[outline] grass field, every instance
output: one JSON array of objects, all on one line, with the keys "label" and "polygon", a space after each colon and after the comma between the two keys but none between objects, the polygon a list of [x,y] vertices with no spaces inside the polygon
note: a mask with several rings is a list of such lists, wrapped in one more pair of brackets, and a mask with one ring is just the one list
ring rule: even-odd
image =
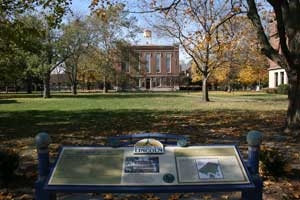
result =
[{"label": "grass field", "polygon": [[[105,136],[138,132],[169,132],[196,136],[208,134],[214,134],[214,131],[222,132],[239,136],[247,130],[256,129],[272,132],[283,127],[285,111],[287,107],[287,97],[284,95],[278,95],[262,93],[246,92],[236,92],[232,93],[220,92],[210,92],[211,102],[207,103],[201,102],[201,93],[172,92],[174,93],[121,93],[99,94],[80,94],[75,97],[68,93],[55,94],[49,99],[43,99],[37,94],[28,95],[24,94],[0,94],[0,134],[3,139],[22,138],[35,135],[38,131],[46,131],[53,135],[65,136],[69,134],[81,136]],[[276,124],[268,127],[268,125],[276,120]]]},{"label": "grass field", "polygon": [[[300,147],[297,139],[291,136],[285,136],[283,131],[287,106],[287,96],[281,95],[252,92],[236,92],[232,93],[220,92],[210,92],[211,102],[207,103],[201,102],[201,93],[175,92],[171,93],[126,93],[92,94],[82,93],[75,97],[66,93],[55,94],[49,99],[42,99],[39,94],[0,94],[0,148],[6,148],[15,149],[21,157],[19,177],[10,193],[0,193],[0,199],[12,195],[17,198],[25,193],[33,198],[32,188],[37,177],[36,155],[34,137],[39,131],[46,131],[51,135],[52,141],[50,148],[51,157],[55,158],[60,144],[80,145],[103,144],[108,136],[144,132],[153,132],[174,133],[188,135],[192,143],[209,144],[221,144],[225,143],[238,144],[245,157],[247,148],[246,141],[246,133],[251,130],[258,130],[263,132],[263,142],[265,146],[278,148],[287,156],[292,158],[293,155],[298,155]],[[264,199],[294,199],[295,194],[299,194],[300,189],[299,180],[299,175],[292,174],[287,178],[276,180],[268,179],[269,186],[264,185]],[[292,161],[299,165],[299,157],[293,157]],[[139,200],[148,198],[135,198]]]}]

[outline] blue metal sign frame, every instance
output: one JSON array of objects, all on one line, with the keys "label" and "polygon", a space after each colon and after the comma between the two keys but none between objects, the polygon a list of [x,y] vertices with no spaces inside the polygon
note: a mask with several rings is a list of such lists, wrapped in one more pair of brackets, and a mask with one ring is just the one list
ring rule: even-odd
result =
[{"label": "blue metal sign frame", "polygon": [[[177,185],[142,186],[96,185],[49,185],[48,183],[64,147],[60,147],[58,156],[54,164],[50,168],[50,172],[46,178],[43,174],[43,169],[48,164],[42,160],[39,160],[39,174],[43,176],[43,177],[39,176],[39,179],[36,183],[36,200],[48,200],[53,199],[52,194],[59,193],[136,193],[162,193],[185,192],[227,192],[242,191],[242,199],[249,200],[262,200],[262,194],[263,184],[261,179],[256,172],[259,170],[254,168],[258,166],[251,165],[251,163],[257,163],[258,155],[259,151],[253,151],[253,149],[259,149],[259,143],[252,145],[249,144],[248,156],[250,160],[246,164],[242,157],[237,145],[221,145],[224,146],[229,146],[234,147],[241,162],[250,183],[236,184],[207,184],[195,185],[191,184]],[[187,139],[183,136],[173,134],[149,133],[144,133],[142,134],[127,135],[110,138],[108,140],[118,140],[118,147],[126,147],[132,145],[137,139],[148,138],[155,138],[160,140],[164,145],[169,144],[168,146],[174,146],[179,139]],[[39,149],[38,155],[49,153],[43,150],[46,149]],[[214,144],[212,145],[192,145],[195,146],[219,146]],[[104,146],[97,145],[88,147],[110,147],[106,145]],[[82,147],[80,146],[68,146],[71,147]],[[125,142],[120,141],[125,139]]]},{"label": "blue metal sign frame", "polygon": [[[49,185],[48,183],[52,174],[54,170],[54,167],[57,163],[60,154],[65,147],[83,147],[81,146],[64,146],[60,148],[58,156],[47,178],[46,184],[44,188],[45,190],[50,191],[68,193],[68,192],[72,193],[93,192],[98,192],[103,193],[101,192],[118,193],[135,193],[139,191],[141,193],[150,192],[165,193],[177,191],[180,192],[213,192],[222,191],[226,192],[250,190],[256,188],[252,181],[250,173],[247,168],[246,165],[241,157],[241,154],[236,145],[221,145],[226,146],[234,147],[237,152],[240,159],[247,175],[250,183],[240,184],[210,184],[204,185],[206,184],[198,185],[171,185],[149,186],[126,186],[106,185],[108,186],[102,185]],[[86,147],[108,147],[106,146],[83,146]],[[215,144],[213,145],[197,145],[200,146],[219,146]]]}]

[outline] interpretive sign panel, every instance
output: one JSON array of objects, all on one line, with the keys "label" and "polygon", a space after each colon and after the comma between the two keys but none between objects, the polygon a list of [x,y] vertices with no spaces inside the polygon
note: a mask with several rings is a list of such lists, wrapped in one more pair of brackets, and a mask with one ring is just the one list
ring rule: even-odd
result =
[{"label": "interpretive sign panel", "polygon": [[59,158],[49,182],[50,185],[59,185],[63,184],[72,185],[79,185],[83,184],[87,185],[106,184],[120,184],[122,175],[122,170],[124,150],[118,149],[104,148],[82,147],[79,148],[73,147],[69,148],[63,148],[59,156]]},{"label": "interpretive sign panel", "polygon": [[135,147],[122,147],[118,148],[102,147],[63,147],[60,153],[56,164],[50,175],[48,186],[63,185],[105,185],[126,186],[130,185],[134,186],[161,185],[186,185],[217,184],[245,184],[249,183],[249,179],[237,150],[235,146],[194,146],[188,147],[166,146],[163,153],[157,154],[157,152],[151,154],[145,149],[146,154],[141,154],[141,150],[137,155]]}]

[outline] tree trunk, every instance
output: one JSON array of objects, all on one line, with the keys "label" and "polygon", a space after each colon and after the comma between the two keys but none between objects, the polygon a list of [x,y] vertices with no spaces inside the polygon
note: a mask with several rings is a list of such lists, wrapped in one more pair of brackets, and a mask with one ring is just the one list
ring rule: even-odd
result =
[{"label": "tree trunk", "polygon": [[14,84],[14,88],[16,94],[17,92],[17,84],[15,79]]},{"label": "tree trunk", "polygon": [[27,93],[30,94],[32,93],[32,76],[29,74],[28,73],[26,80]]},{"label": "tree trunk", "polygon": [[229,82],[228,85],[227,92],[230,93],[231,93],[232,90],[231,85]]},{"label": "tree trunk", "polygon": [[33,91],[37,91],[37,87],[35,83],[32,84]]},{"label": "tree trunk", "polygon": [[71,86],[71,90],[73,95],[77,95],[77,83],[75,82],[73,82]]},{"label": "tree trunk", "polygon": [[5,93],[7,94],[9,91],[7,84],[5,87]]},{"label": "tree trunk", "polygon": [[[72,71],[71,78],[72,76],[71,81],[72,79],[71,83],[72,81],[71,90],[73,95],[77,95],[77,82],[78,84],[77,79],[77,64],[74,64],[72,68]],[[78,59],[77,58],[75,63],[77,63]]]},{"label": "tree trunk", "polygon": [[208,88],[207,81],[208,77],[204,75],[202,77],[202,101],[207,102],[209,101],[208,90]]},{"label": "tree trunk", "polygon": [[51,72],[49,71],[45,73],[43,79],[44,90],[43,91],[43,98],[48,98],[52,97],[50,95],[50,76]]},{"label": "tree trunk", "polygon": [[290,129],[299,129],[300,127],[300,72],[298,72],[295,70],[296,71],[288,72],[288,81],[289,85],[288,98],[289,101],[287,115],[287,128]]},{"label": "tree trunk", "polygon": [[103,93],[107,93],[106,81],[106,77],[104,77],[103,82]]}]

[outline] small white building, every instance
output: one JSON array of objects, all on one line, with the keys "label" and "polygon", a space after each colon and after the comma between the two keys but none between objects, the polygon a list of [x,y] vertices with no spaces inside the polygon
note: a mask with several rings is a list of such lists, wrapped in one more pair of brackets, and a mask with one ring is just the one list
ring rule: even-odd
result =
[{"label": "small white building", "polygon": [[288,78],[285,69],[282,68],[278,66],[276,67],[272,67],[272,65],[269,69],[269,88],[277,88],[279,85],[284,84],[288,84]]}]

